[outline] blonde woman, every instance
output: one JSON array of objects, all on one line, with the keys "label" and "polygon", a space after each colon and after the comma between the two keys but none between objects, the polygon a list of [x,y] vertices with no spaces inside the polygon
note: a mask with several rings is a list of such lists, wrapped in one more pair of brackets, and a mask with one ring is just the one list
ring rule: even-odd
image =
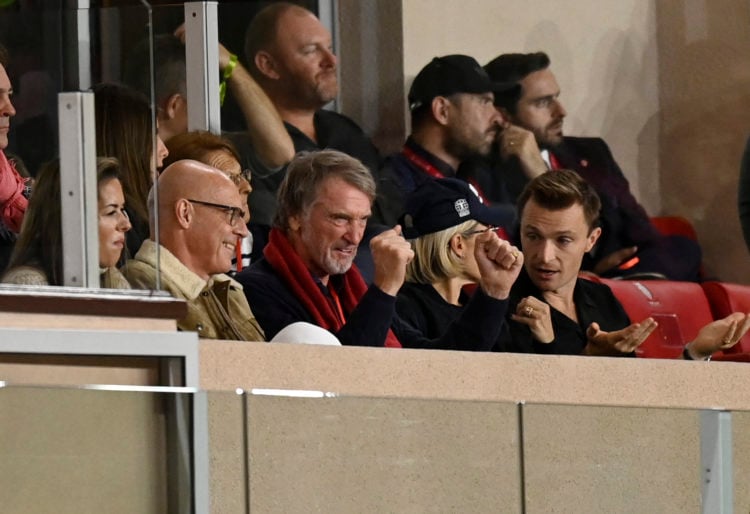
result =
[{"label": "blonde woman", "polygon": [[415,255],[407,268],[406,281],[399,292],[396,307],[399,316],[429,337],[437,337],[445,332],[450,324],[459,317],[469,299],[463,287],[479,283],[480,275],[474,252],[475,242],[478,234],[492,230],[506,218],[504,212],[482,204],[477,196],[466,182],[455,179],[428,180],[409,196],[406,203],[406,213],[403,217],[404,235],[411,240]]}]

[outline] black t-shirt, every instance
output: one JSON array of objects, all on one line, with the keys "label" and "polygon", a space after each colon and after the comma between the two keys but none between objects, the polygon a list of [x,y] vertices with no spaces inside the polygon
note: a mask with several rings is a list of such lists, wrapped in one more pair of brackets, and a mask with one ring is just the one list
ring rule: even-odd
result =
[{"label": "black t-shirt", "polygon": [[[314,123],[317,139],[316,143],[296,127],[285,122],[285,126],[294,144],[295,152],[329,149],[338,150],[358,159],[375,175],[381,164],[381,159],[378,151],[369,138],[356,123],[347,117],[333,111],[319,110],[314,114]],[[253,171],[252,191],[248,199],[254,224],[270,226],[276,211],[276,193],[287,172],[285,166],[274,169],[264,166],[257,157],[247,134],[243,133],[224,133],[236,146],[240,154],[242,167]]]},{"label": "black t-shirt", "polygon": [[396,302],[396,311],[399,317],[419,330],[429,338],[437,338],[446,332],[451,322],[458,319],[469,299],[468,295],[462,293],[459,298],[460,305],[454,305],[447,302],[432,285],[409,282],[405,282],[399,291]]},{"label": "black t-shirt", "polygon": [[[621,305],[608,286],[578,278],[573,295],[579,321],[575,321],[553,307],[550,308],[555,339],[550,344],[542,344],[533,339],[530,329],[525,325],[509,319],[508,325],[510,329],[510,351],[529,353],[568,355],[580,355],[587,343],[586,330],[592,322],[597,322],[602,330],[607,332],[623,329],[630,325],[631,321]],[[508,313],[514,313],[519,302],[525,297],[532,296],[544,301],[541,292],[523,271],[512,288]]]}]

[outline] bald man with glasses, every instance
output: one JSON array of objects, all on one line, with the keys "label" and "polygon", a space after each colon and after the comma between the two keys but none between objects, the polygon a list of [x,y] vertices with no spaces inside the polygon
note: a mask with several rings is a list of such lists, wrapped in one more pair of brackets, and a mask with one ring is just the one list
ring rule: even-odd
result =
[{"label": "bald man with glasses", "polygon": [[[243,205],[237,186],[227,175],[215,168],[192,160],[180,160],[167,167],[158,178],[159,245],[155,240],[155,228],[153,191],[148,201],[151,209],[150,224],[150,238],[145,241],[133,260],[128,261],[123,271],[133,288],[152,289],[156,288],[156,274],[161,273],[161,287],[176,297],[184,299],[188,302],[188,315],[178,322],[178,329],[197,332],[201,338],[232,340],[263,341],[265,337],[248,304],[240,284],[225,274],[231,267],[237,240],[247,235]],[[159,250],[159,264],[157,267],[157,246]]]}]

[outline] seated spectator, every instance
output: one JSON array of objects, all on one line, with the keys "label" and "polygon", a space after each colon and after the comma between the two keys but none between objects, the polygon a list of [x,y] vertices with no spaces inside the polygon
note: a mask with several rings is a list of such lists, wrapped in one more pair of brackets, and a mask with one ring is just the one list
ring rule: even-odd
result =
[{"label": "seated spectator", "polygon": [[[165,167],[179,160],[189,159],[201,162],[224,172],[235,184],[239,190],[241,201],[241,207],[245,213],[244,221],[245,225],[250,221],[251,213],[248,204],[248,194],[253,190],[250,184],[251,176],[251,171],[241,169],[237,152],[233,144],[229,140],[206,131],[195,131],[178,134],[172,137],[166,144],[169,154],[164,161]],[[239,271],[250,264],[250,254],[252,250],[252,236],[250,233],[239,241],[236,254],[232,259],[232,271]]]},{"label": "seated spectator", "polygon": [[[494,92],[519,89],[516,83],[495,83],[472,57],[464,55],[448,55],[435,58],[422,68],[413,81],[408,96],[412,130],[401,151],[389,157],[380,173],[375,219],[388,225],[394,224],[404,210],[404,197],[425,181],[443,177],[455,177],[460,164],[469,158],[488,155],[504,121],[493,105]],[[515,210],[512,204],[506,204],[503,209],[506,215],[497,225],[511,228],[515,218]]]},{"label": "seated spectator", "polygon": [[121,179],[127,206],[127,211],[133,226],[127,237],[127,257],[133,256],[139,248],[142,242],[148,235],[148,215],[147,200],[156,170],[161,167],[162,163],[168,152],[161,139],[157,136],[155,149],[151,118],[151,110],[148,102],[144,96],[127,87],[115,84],[100,84],[92,87],[95,97],[96,137],[97,155],[117,158],[120,163],[122,172]]},{"label": "seated spectator", "polygon": [[338,151],[326,150],[299,154],[290,164],[278,194],[278,211],[263,258],[237,275],[262,327],[270,336],[292,322],[306,321],[330,330],[345,345],[487,350],[492,348],[503,326],[507,296],[522,264],[522,258],[514,247],[489,232],[476,236],[475,254],[480,275],[479,288],[459,319],[438,339],[430,339],[394,314],[396,295],[403,283],[407,264],[414,257],[410,245],[401,235],[401,227],[397,225],[373,238],[371,247],[375,270],[373,284],[367,287],[353,262],[368,219],[375,194],[375,183],[367,168],[359,161]]},{"label": "seated spectator", "polygon": [[[266,94],[280,117],[294,147],[283,165],[287,164],[296,152],[329,149],[341,151],[359,160],[376,176],[381,164],[380,154],[370,139],[352,119],[323,107],[336,99],[338,91],[338,61],[332,50],[332,35],[311,11],[293,2],[274,2],[260,10],[252,19],[247,28],[244,48],[247,70]],[[260,258],[262,249],[266,245],[277,207],[276,195],[287,170],[282,167],[270,168],[256,167],[246,137],[231,135],[242,157],[241,165],[254,170],[255,176],[250,202],[254,209],[253,221],[250,225],[254,240],[253,259]],[[366,259],[365,264],[368,271],[371,265]],[[378,232],[380,228],[373,228],[372,232]]]},{"label": "seated spectator", "polygon": [[[60,182],[60,164],[58,159],[43,166],[38,176],[35,191],[31,199],[21,233],[12,256],[9,269],[3,278],[3,282],[26,285],[64,285]],[[101,287],[126,289],[130,286],[117,268],[125,243],[125,235],[131,226],[125,207],[125,200],[119,177],[119,166],[116,160],[111,158],[99,158],[97,162],[99,263],[101,270]]]},{"label": "seated spectator", "polygon": [[[512,290],[510,305],[511,351],[557,354],[576,354],[613,356],[630,355],[648,336],[657,325],[652,318],[632,324],[620,303],[606,285],[578,278],[584,254],[592,249],[603,231],[597,224],[601,203],[593,187],[574,171],[560,170],[554,173],[541,174],[530,182],[519,197],[520,229],[522,247],[525,257],[523,270]],[[734,346],[750,327],[750,315],[734,313],[724,319],[712,322],[702,328],[695,340],[686,345],[682,358],[690,360],[706,359],[719,350]]]},{"label": "seated spectator", "polygon": [[25,188],[25,181],[16,170],[12,162],[8,160],[4,152],[8,145],[8,135],[10,128],[10,118],[16,114],[11,98],[13,91],[6,69],[8,62],[8,55],[4,47],[0,44],[0,273],[4,270],[10,257],[18,233],[21,229],[22,222],[28,203],[28,192]]},{"label": "seated spectator", "polygon": [[[463,289],[465,285],[476,284],[480,281],[480,273],[474,254],[474,248],[479,235],[495,229],[504,219],[504,212],[500,209],[483,205],[467,183],[457,179],[443,178],[426,181],[407,197],[404,223],[409,226],[404,230],[414,249],[414,258],[407,266],[406,281],[398,293],[396,310],[399,317],[421,331],[428,338],[437,338],[447,331],[450,324],[459,317],[471,298]],[[502,350],[505,345],[499,344],[493,349]]]},{"label": "seated spectator", "polygon": [[578,173],[594,187],[602,202],[601,220],[603,232],[596,245],[584,260],[583,269],[605,276],[625,276],[635,274],[657,274],[675,280],[698,281],[701,262],[701,248],[692,240],[679,236],[662,236],[651,222],[648,214],[633,195],[626,179],[603,139],[563,136],[563,125],[566,112],[559,98],[560,88],[549,66],[550,62],[546,54],[540,52],[528,54],[502,54],[484,67],[494,81],[519,82],[520,92],[496,95],[496,105],[508,123],[498,140],[498,152],[490,169],[481,167],[462,170],[462,177],[477,183],[490,202],[508,199],[514,202],[527,182],[547,170],[570,169]]},{"label": "seated spectator", "polygon": [[150,216],[150,238],[145,240],[133,259],[126,263],[123,272],[135,289],[156,289],[159,274],[161,287],[177,298],[185,299],[188,304],[188,315],[178,322],[178,329],[197,332],[200,338],[254,341],[264,341],[264,336],[242,292],[242,286],[225,274],[230,269],[237,239],[247,235],[241,198],[237,186],[225,173],[196,161],[182,160],[169,165],[158,178],[158,205],[154,205],[153,195],[149,198],[153,213],[158,212],[160,245],[154,239],[156,216]]}]

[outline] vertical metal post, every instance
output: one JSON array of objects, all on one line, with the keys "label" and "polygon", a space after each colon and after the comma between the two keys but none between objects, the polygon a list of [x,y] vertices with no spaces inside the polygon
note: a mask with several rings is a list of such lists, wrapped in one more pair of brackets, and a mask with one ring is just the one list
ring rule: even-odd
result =
[{"label": "vertical metal post", "polygon": [[202,1],[200,2],[185,2],[184,9],[186,36],[186,67],[188,110],[188,130],[208,130],[217,135],[221,132],[219,94],[218,25],[217,1]]},{"label": "vertical metal post", "polygon": [[90,92],[74,92],[58,94],[58,108],[60,143],[60,176],[63,259],[63,282],[65,286],[89,287],[96,288],[100,286],[99,275],[97,214],[97,192],[94,94]]},{"label": "vertical metal post", "polygon": [[89,12],[90,0],[69,0],[67,4],[73,8],[64,12],[65,27],[64,36],[66,49],[63,55],[65,63],[63,69],[64,76],[63,81],[65,90],[88,90],[91,86],[91,49]]},{"label": "vertical metal post", "polygon": [[732,423],[731,412],[711,410],[703,410],[701,414],[701,464],[702,510],[703,514],[733,514],[733,474],[732,451]]},{"label": "vertical metal post", "polygon": [[[322,25],[328,29],[332,37],[332,43],[334,54],[339,55],[341,49],[338,18],[339,14],[338,0],[320,0],[318,3],[318,17]],[[335,99],[323,108],[330,110],[338,111],[341,103],[341,89],[340,87]],[[340,68],[337,69],[339,84],[341,83],[341,75]]]},{"label": "vertical metal post", "polygon": [[208,393],[204,391],[198,391],[192,394],[193,403],[192,407],[193,421],[192,425],[193,445],[193,485],[195,513],[208,513],[210,508],[210,499],[209,482],[210,476],[208,410]]}]

